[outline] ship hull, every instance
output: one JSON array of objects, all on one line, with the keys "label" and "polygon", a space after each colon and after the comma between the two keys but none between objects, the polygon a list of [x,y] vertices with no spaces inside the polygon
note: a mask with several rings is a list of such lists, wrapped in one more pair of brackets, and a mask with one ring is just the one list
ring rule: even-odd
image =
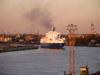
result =
[{"label": "ship hull", "polygon": [[57,49],[64,48],[62,47],[66,44],[64,43],[41,43],[41,47],[44,48],[52,48]]}]

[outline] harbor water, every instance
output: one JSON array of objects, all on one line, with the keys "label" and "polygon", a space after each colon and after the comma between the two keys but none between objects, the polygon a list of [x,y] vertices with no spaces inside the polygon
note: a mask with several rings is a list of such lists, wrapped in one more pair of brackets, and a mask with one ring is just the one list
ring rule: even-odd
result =
[{"label": "harbor water", "polygon": [[[47,49],[41,48],[40,45],[38,49],[27,50],[19,51],[6,52],[0,53],[0,75],[64,75],[64,71],[66,71],[68,74],[69,66],[69,47],[67,46],[64,47],[64,49]],[[78,75],[80,74],[80,67],[83,66],[87,65],[89,68],[89,73],[93,73],[99,71],[100,71],[100,47],[77,47],[79,46],[75,47],[75,74]]]}]

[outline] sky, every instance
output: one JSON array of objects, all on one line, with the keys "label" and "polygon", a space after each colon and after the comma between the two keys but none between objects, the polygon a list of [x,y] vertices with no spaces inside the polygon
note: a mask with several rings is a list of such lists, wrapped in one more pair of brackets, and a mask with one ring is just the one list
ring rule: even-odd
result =
[{"label": "sky", "polygon": [[52,24],[56,29],[56,31],[61,33],[64,34],[68,34],[68,30],[66,30],[66,26],[68,26],[70,24],[76,25],[78,30],[76,31],[75,32],[75,33],[82,34],[87,34],[91,33],[91,24],[93,21],[94,25],[94,31],[99,34],[100,34],[100,0],[0,0],[0,33],[4,32],[7,33],[35,33],[39,32],[41,34],[47,33],[51,28]]}]

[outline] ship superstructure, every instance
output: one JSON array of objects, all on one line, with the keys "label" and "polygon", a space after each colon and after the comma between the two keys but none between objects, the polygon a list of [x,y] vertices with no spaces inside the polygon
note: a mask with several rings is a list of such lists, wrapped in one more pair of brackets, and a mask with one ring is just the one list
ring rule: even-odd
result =
[{"label": "ship superstructure", "polygon": [[40,39],[40,41],[41,47],[46,48],[63,48],[64,44],[65,46],[66,40],[65,38],[60,38],[61,36],[61,34],[54,30],[54,27],[52,25],[52,31],[50,31],[47,33],[46,34],[43,38]]}]

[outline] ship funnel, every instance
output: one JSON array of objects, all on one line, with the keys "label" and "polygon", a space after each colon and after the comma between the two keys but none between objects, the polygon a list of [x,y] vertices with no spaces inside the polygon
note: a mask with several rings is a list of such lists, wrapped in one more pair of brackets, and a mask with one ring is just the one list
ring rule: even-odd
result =
[{"label": "ship funnel", "polygon": [[53,25],[52,27],[52,31],[55,31],[55,29]]}]

